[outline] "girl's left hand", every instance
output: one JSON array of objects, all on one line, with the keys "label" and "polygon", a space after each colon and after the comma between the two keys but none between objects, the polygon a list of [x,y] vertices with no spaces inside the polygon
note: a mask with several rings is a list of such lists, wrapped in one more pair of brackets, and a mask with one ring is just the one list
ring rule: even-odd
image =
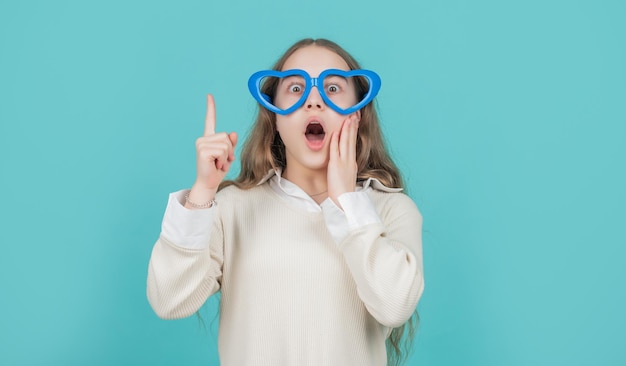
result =
[{"label": "girl's left hand", "polygon": [[343,123],[340,131],[334,131],[331,136],[330,147],[330,154],[327,173],[328,195],[339,208],[342,208],[337,198],[342,194],[348,192],[354,192],[356,187],[357,172],[358,168],[356,160],[356,145],[358,129],[358,118],[354,115],[350,115]]}]

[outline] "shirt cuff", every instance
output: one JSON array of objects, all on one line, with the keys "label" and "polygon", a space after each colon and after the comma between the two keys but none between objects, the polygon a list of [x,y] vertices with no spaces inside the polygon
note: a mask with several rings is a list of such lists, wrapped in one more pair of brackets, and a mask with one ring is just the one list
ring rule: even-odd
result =
[{"label": "shirt cuff", "polygon": [[376,211],[374,206],[366,192],[360,191],[358,192],[348,192],[343,194],[338,197],[339,202],[344,210],[340,209],[330,198],[320,204],[324,214],[326,225],[335,242],[339,244],[348,236],[350,232],[371,224],[382,222]]},{"label": "shirt cuff", "polygon": [[191,210],[184,207],[185,196],[190,190],[183,190],[170,193],[166,210],[163,218],[161,234],[162,235],[177,246],[189,249],[204,249],[208,247],[212,224],[215,214],[216,206],[206,209]]}]

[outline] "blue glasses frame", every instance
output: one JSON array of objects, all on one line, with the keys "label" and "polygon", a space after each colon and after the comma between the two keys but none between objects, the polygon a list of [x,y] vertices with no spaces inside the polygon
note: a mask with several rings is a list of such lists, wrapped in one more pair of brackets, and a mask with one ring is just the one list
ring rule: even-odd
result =
[{"label": "blue glasses frame", "polygon": [[[312,78],[306,71],[299,69],[291,69],[286,71],[266,70],[258,71],[251,76],[248,81],[248,87],[250,92],[260,105],[272,112],[283,115],[287,115],[295,111],[303,105],[312,89],[315,86],[326,105],[341,114],[345,115],[357,111],[372,101],[380,89],[381,83],[380,77],[374,71],[360,69],[347,71],[336,69],[330,69],[324,70],[317,78]],[[338,75],[345,78],[357,76],[363,77],[367,79],[370,87],[363,99],[353,106],[346,109],[341,108],[332,102],[325,92],[324,87],[318,87],[324,85],[324,79],[329,75]],[[301,76],[305,82],[305,89],[300,99],[294,105],[287,109],[281,109],[272,104],[271,97],[261,92],[261,83],[264,78],[271,77],[285,78],[292,76]]]}]

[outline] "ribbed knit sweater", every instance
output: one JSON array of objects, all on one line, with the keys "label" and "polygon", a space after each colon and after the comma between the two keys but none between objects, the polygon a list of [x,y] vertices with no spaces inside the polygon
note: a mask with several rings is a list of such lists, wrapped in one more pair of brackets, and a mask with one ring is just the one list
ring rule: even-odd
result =
[{"label": "ribbed knit sweater", "polygon": [[149,264],[147,294],[150,304],[159,316],[166,319],[182,318],[194,314],[212,294],[221,291],[218,349],[222,366],[266,365],[271,366],[335,365],[384,366],[386,362],[385,340],[393,328],[401,325],[410,318],[423,291],[423,273],[421,236],[422,218],[412,199],[401,193],[388,193],[369,189],[367,193],[382,221],[352,231],[339,243],[335,243],[326,226],[323,213],[311,213],[289,204],[265,183],[252,189],[242,190],[232,186],[217,192],[218,208],[212,227],[210,243],[205,250],[184,249],[161,235],[155,244]]}]

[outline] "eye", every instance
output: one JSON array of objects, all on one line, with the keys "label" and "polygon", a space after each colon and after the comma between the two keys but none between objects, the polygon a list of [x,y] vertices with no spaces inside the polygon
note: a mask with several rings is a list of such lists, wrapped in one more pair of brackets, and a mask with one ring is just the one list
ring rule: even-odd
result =
[{"label": "eye", "polygon": [[328,85],[326,89],[327,89],[328,92],[333,93],[338,93],[340,90],[339,86],[335,84],[330,84],[332,85]]},{"label": "eye", "polygon": [[299,93],[303,90],[302,89],[301,85],[295,84],[292,85],[288,87],[289,92],[294,93]]}]

